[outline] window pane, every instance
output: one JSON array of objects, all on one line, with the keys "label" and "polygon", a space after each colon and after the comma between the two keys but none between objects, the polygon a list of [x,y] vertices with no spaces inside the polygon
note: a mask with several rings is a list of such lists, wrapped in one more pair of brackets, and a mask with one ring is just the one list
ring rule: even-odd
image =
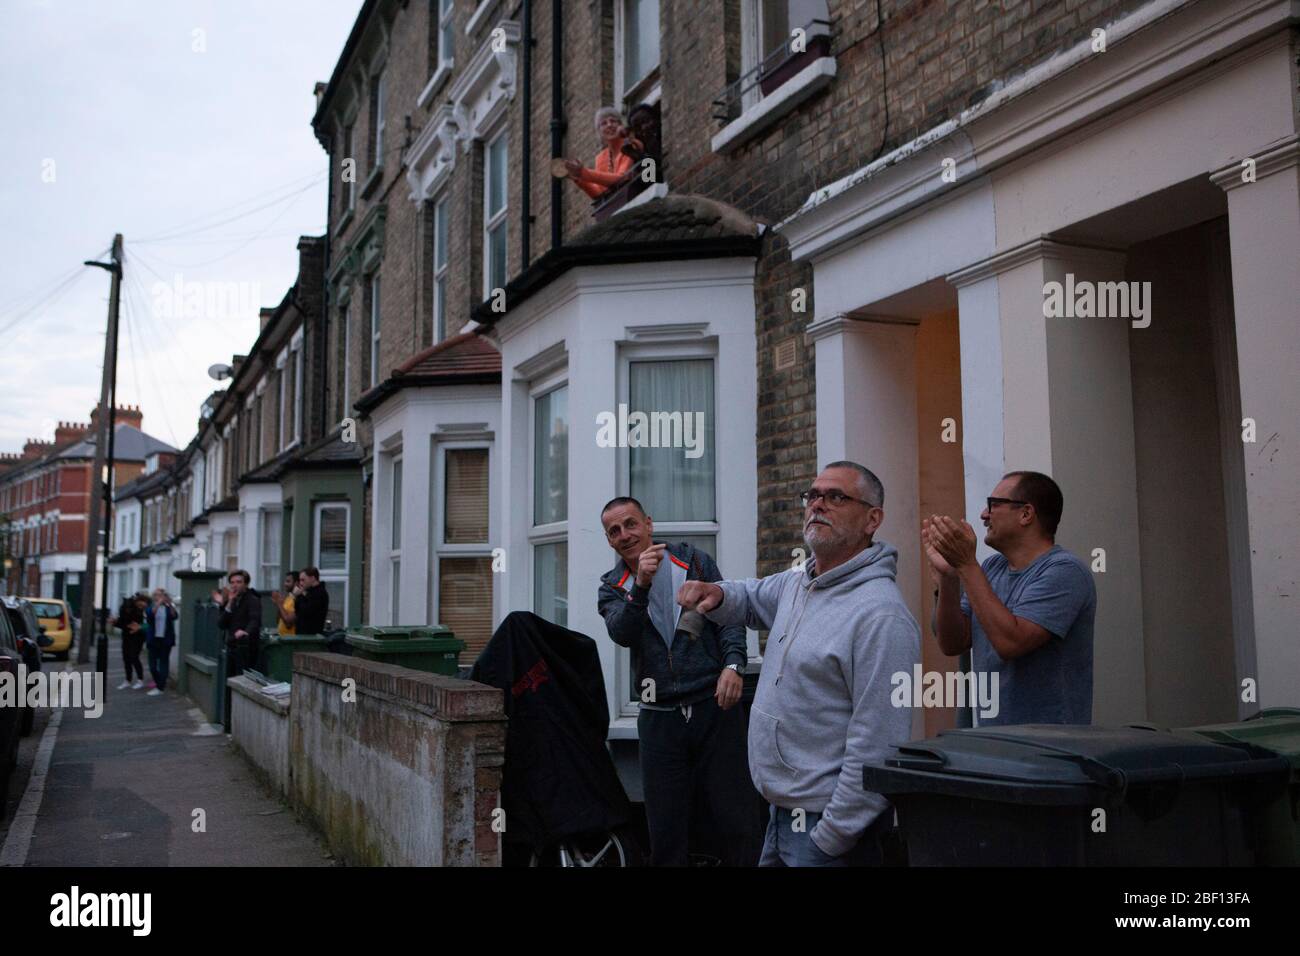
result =
[{"label": "window pane", "polygon": [[279,558],[281,526],[281,513],[277,511],[264,511],[262,517],[262,559],[264,563],[278,562]]},{"label": "window pane", "polygon": [[656,521],[715,520],[714,376],[712,359],[697,360],[629,363],[629,414],[638,411],[646,413],[648,421],[643,438],[637,438],[636,426],[629,416],[629,439],[661,447],[629,447],[630,494],[642,502],[647,511]]},{"label": "window pane", "polygon": [[506,250],[507,236],[506,224],[504,220],[489,233],[489,252],[490,264],[489,275],[490,287],[494,289],[503,288],[506,283]]},{"label": "window pane", "polygon": [[402,514],[402,459],[394,461],[391,492],[392,498],[391,504],[392,516],[392,549],[396,550],[401,548]]},{"label": "window pane", "polygon": [[390,578],[391,582],[391,620],[394,625],[402,623],[400,619],[400,560],[393,560],[391,564]]},{"label": "window pane", "polygon": [[448,214],[447,201],[443,200],[436,205],[435,212],[435,268],[440,269],[446,266],[448,262]]},{"label": "window pane", "polygon": [[342,507],[321,508],[318,518],[318,566],[320,570],[347,571],[347,509]]},{"label": "window pane", "polygon": [[447,280],[445,276],[436,280],[435,287],[435,331],[436,341],[441,341],[446,338],[446,310]]},{"label": "window pane", "polygon": [[624,35],[623,49],[624,57],[624,89],[628,89],[650,72],[659,63],[659,0],[624,0],[624,15],[623,19]]},{"label": "window pane", "polygon": [[506,137],[502,134],[488,147],[488,160],[487,165],[488,187],[486,191],[488,199],[488,218],[493,217],[506,206]]},{"label": "window pane", "polygon": [[444,542],[453,544],[472,543],[486,543],[488,539],[488,449],[451,449],[446,452],[446,473],[444,511]]},{"label": "window pane", "polygon": [[463,558],[444,558],[439,561],[438,623],[451,629],[456,637],[467,644],[459,659],[466,664],[473,663],[492,635],[492,598],[493,578],[490,557],[467,557]]},{"label": "window pane", "polygon": [[536,399],[535,409],[534,458],[534,524],[538,525],[567,519],[567,386],[562,386]]},{"label": "window pane", "polygon": [[441,29],[439,42],[440,48],[440,62],[448,62],[452,60],[454,49],[454,36],[453,21],[449,19]]},{"label": "window pane", "polygon": [[537,546],[534,551],[534,613],[559,626],[567,626],[567,542],[559,542],[551,544]]}]

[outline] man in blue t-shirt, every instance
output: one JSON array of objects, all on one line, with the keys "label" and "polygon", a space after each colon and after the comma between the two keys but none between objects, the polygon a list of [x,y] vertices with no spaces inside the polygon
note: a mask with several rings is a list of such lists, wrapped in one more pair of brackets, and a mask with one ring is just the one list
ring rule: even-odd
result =
[{"label": "man in blue t-shirt", "polygon": [[1078,557],[1055,544],[1055,534],[1063,509],[1063,494],[1051,477],[1034,471],[1007,472],[988,499],[981,517],[987,529],[985,543],[998,552],[981,564],[976,561],[976,533],[969,523],[935,515],[922,522],[922,540],[936,584],[937,603],[932,627],[944,653],[953,657],[970,649],[974,673],[998,674],[997,714],[979,717],[980,725],[1043,723],[1090,724],[1092,707],[1093,633],[1096,605],[1095,586],[1088,568]]}]

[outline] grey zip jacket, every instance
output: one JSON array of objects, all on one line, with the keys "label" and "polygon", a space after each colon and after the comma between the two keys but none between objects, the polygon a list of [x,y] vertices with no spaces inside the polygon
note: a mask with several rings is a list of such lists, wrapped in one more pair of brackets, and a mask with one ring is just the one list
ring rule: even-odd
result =
[{"label": "grey zip jacket", "polygon": [[821,851],[836,857],[850,850],[889,804],[885,797],[863,790],[862,766],[880,763],[894,746],[911,740],[912,709],[891,705],[892,675],[909,674],[920,660],[920,632],[895,583],[897,550],[879,540],[840,566],[817,576],[812,559],[804,567],[757,579],[718,582],[725,600],[707,616],[720,625],[740,623],[770,632],[750,721],[748,740],[749,764],[754,784],[765,799],[780,807],[824,814],[809,835]]}]

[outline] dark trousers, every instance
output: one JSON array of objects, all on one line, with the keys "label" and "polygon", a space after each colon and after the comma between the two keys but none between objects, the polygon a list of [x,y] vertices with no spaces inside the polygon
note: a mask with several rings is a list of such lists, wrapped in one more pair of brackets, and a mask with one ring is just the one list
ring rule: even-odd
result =
[{"label": "dark trousers", "polygon": [[140,654],[144,644],[144,636],[142,632],[130,633],[123,630],[122,639],[122,650],[126,679],[131,681],[133,672],[139,680],[143,680],[144,670],[140,658]]},{"label": "dark trousers", "polygon": [[743,710],[740,703],[723,712],[711,696],[689,707],[689,716],[680,708],[665,712],[641,707],[638,722],[640,760],[644,799],[651,844],[651,866],[688,866],[688,846],[692,830],[712,834],[725,866],[753,866],[759,856],[754,824],[755,795],[749,775]]},{"label": "dark trousers", "polygon": [[165,690],[169,674],[169,664],[171,645],[161,641],[149,641],[147,645],[149,669],[158,690]]},{"label": "dark trousers", "polygon": [[227,676],[237,676],[247,669],[256,667],[260,641],[258,636],[251,635],[242,639],[237,639],[232,636],[227,638]]}]

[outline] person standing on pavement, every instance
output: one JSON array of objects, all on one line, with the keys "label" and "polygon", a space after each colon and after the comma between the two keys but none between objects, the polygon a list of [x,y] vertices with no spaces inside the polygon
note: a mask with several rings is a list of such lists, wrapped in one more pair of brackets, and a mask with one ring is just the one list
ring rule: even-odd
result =
[{"label": "person standing on pavement", "polygon": [[272,591],[271,598],[277,610],[277,631],[280,636],[291,636],[296,634],[295,600],[300,593],[298,585],[299,574],[295,571],[287,571],[284,576],[282,586],[284,591]]},{"label": "person standing on pavement", "polygon": [[324,632],[329,609],[329,596],[325,585],[321,582],[319,569],[309,565],[301,570],[298,577],[298,587],[295,592],[295,606],[294,610],[296,633],[300,635],[318,635]]},{"label": "person standing on pavement", "polygon": [[1033,471],[1009,471],[994,489],[981,516],[987,530],[984,541],[997,552],[981,564],[976,557],[976,533],[969,523],[934,514],[922,524],[922,538],[937,590],[933,629],[943,653],[953,657],[970,649],[973,672],[998,674],[998,711],[995,717],[978,719],[981,726],[1033,723],[1090,724],[1092,711],[1094,625],[1097,599],[1093,576],[1082,559],[1054,543],[1063,508],[1063,494],[1053,478]]},{"label": "person standing on pavement", "polygon": [[257,663],[260,640],[262,610],[258,595],[249,587],[251,579],[247,571],[241,569],[230,572],[228,576],[228,588],[223,591],[213,591],[213,601],[223,608],[217,625],[226,632],[229,676],[236,676]]},{"label": "person standing on pavement", "polygon": [[912,710],[891,704],[892,675],[911,673],[920,660],[920,630],[895,584],[897,550],[872,537],[883,521],[884,490],[877,476],[860,464],[841,460],[827,466],[801,498],[804,505],[804,540],[814,555],[801,566],[757,580],[685,583],[678,592],[678,603],[724,625],[744,625],[771,631],[749,725],[749,764],[755,785],[772,806],[760,866],[836,866],[877,865],[885,862],[883,838],[892,825],[892,811],[885,797],[863,790],[862,765],[880,763],[893,747],[911,739]]},{"label": "person standing on pavement", "polygon": [[175,623],[179,615],[167,592],[159,587],[153,593],[153,604],[149,609],[147,647],[149,668],[154,680],[154,687],[147,692],[146,696],[158,696],[163,694],[167,686],[171,650],[175,643]]},{"label": "person standing on pavement", "polygon": [[747,657],[745,628],[738,622],[722,627],[680,611],[673,599],[678,587],[690,579],[721,580],[712,556],[686,543],[671,546],[652,540],[653,522],[635,498],[618,497],[606,504],[600,515],[610,547],[620,556],[614,568],[601,577],[597,603],[613,642],[631,649],[640,701],[638,720],[639,751],[653,866],[687,866],[692,804],[706,811],[727,865],[753,865],[758,851],[754,821],[758,800],[747,782],[743,716],[739,706]]},{"label": "person standing on pavement", "polygon": [[118,627],[121,633],[122,651],[125,673],[125,680],[118,686],[118,690],[143,688],[143,666],[140,659],[140,654],[145,642],[146,634],[146,612],[149,602],[148,595],[142,590],[126,598],[123,602],[116,617],[110,619],[110,625]]}]

